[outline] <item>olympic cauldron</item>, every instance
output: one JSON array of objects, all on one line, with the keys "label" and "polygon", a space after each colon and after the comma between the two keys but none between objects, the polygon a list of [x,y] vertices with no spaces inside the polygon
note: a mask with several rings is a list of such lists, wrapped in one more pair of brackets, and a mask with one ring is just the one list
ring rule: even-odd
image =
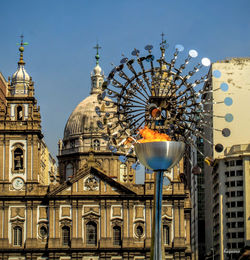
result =
[{"label": "olympic cauldron", "polygon": [[139,143],[135,144],[135,151],[138,158],[141,163],[147,168],[155,171],[156,173],[155,179],[154,200],[154,210],[153,227],[151,247],[151,260],[161,260],[163,255],[162,251],[161,230],[161,220],[162,200],[163,178],[163,172],[175,166],[183,156],[185,148],[185,144],[183,142],[173,141],[157,141],[155,142],[151,142]]}]

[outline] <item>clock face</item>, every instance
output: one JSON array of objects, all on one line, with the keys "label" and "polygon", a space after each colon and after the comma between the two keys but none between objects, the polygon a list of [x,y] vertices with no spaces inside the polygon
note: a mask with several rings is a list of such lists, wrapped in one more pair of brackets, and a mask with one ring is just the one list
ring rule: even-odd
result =
[{"label": "clock face", "polygon": [[13,181],[13,185],[14,189],[18,190],[22,189],[23,185],[24,187],[24,182],[22,178],[15,178]]}]

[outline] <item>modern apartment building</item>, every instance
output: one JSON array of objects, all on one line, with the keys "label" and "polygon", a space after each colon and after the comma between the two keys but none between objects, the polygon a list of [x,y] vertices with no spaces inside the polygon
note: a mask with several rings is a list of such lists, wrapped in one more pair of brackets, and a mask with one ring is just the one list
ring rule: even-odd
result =
[{"label": "modern apartment building", "polygon": [[[204,170],[205,182],[205,212],[206,234],[206,251],[211,255],[206,259],[236,259],[244,247],[249,246],[250,240],[250,167],[249,163],[250,157],[250,136],[249,132],[250,124],[249,104],[250,96],[250,58],[234,58],[212,64],[210,71],[211,79],[204,87],[205,91],[214,90],[206,94],[211,103],[204,107],[208,111],[204,131],[206,138],[213,141],[214,145],[212,149],[205,141],[204,146],[205,153],[212,157],[215,161],[213,167],[205,166]],[[209,116],[213,113],[213,117]]]}]

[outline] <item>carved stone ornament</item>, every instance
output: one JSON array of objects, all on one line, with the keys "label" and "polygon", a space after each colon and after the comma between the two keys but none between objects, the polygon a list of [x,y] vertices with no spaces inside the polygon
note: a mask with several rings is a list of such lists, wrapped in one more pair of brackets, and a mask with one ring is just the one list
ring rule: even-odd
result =
[{"label": "carved stone ornament", "polygon": [[93,176],[88,177],[85,181],[85,190],[91,191],[95,191],[99,189],[99,183],[97,178]]}]

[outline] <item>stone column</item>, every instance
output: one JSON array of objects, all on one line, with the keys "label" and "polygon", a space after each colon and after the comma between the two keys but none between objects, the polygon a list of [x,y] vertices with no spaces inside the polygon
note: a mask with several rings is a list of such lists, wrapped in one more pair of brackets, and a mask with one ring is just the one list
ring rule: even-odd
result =
[{"label": "stone column", "polygon": [[49,201],[49,241],[48,245],[49,243],[49,248],[53,248],[54,246],[54,241],[55,237],[54,230],[54,203],[51,199],[51,201]]},{"label": "stone column", "polygon": [[72,206],[72,238],[76,238],[76,224],[77,226],[76,221],[76,202],[74,199],[72,202],[71,208]]},{"label": "stone column", "polygon": [[133,222],[134,208],[134,204],[133,202],[129,202],[129,235],[128,235],[130,239],[133,239]]},{"label": "stone column", "polygon": [[186,229],[186,244],[189,249],[190,249],[190,235],[191,237],[190,230],[190,213],[185,213]]},{"label": "stone column", "polygon": [[178,201],[174,201],[174,242],[179,236],[179,224],[180,226],[179,219],[179,206]]},{"label": "stone column", "polygon": [[25,156],[26,165],[27,179],[28,183],[30,181],[32,181],[31,170],[31,160],[33,155],[31,150],[32,140],[32,136],[28,135],[27,142],[27,144]]},{"label": "stone column", "polygon": [[105,225],[108,223],[105,223],[105,201],[103,200],[101,200],[100,207],[101,211],[100,228],[101,232],[100,236],[101,240],[103,238],[105,238]]},{"label": "stone column", "polygon": [[0,201],[0,239],[4,238],[3,237],[3,232],[4,224],[3,226],[4,216],[4,208],[3,203],[4,202]]},{"label": "stone column", "polygon": [[8,214],[9,206],[4,205],[3,209],[4,213],[4,228],[3,237],[4,239],[8,239],[8,221],[9,223],[8,218]]},{"label": "stone column", "polygon": [[26,209],[26,239],[28,240],[32,238],[32,206],[30,202],[27,202]]},{"label": "stone column", "polygon": [[[4,180],[4,166],[3,168],[4,164],[4,139],[1,135],[0,140],[0,181]],[[1,228],[0,230],[2,230]]]},{"label": "stone column", "polygon": [[128,237],[128,232],[129,234],[128,228],[129,230],[128,217],[128,203],[125,199],[123,202],[123,222],[124,220],[123,227],[123,236],[126,240]]},{"label": "stone column", "polygon": [[106,222],[107,234],[107,238],[111,238],[111,233],[110,229],[111,223],[110,224],[111,220],[110,218],[111,212],[111,203],[109,200],[106,205],[107,215],[106,215],[107,217]]},{"label": "stone column", "polygon": [[59,213],[60,215],[59,208],[60,210],[59,204],[55,202],[54,206],[55,210],[55,217],[54,215],[55,221],[55,238],[59,239]]},{"label": "stone column", "polygon": [[38,144],[39,140],[37,136],[34,136],[33,139],[33,163],[32,161],[33,165],[33,179],[35,182],[38,181],[38,175],[40,171],[40,162],[39,157]]},{"label": "stone column", "polygon": [[147,200],[146,203],[146,231],[145,229],[146,235],[146,247],[150,247],[151,245],[152,228],[152,224],[153,226],[151,215],[152,205],[150,200]]},{"label": "stone column", "polygon": [[184,222],[184,201],[181,201],[180,204],[179,208],[180,212],[180,217],[179,215],[180,219],[179,217],[180,225],[180,237],[184,238],[185,237]]},{"label": "stone column", "polygon": [[73,202],[72,200],[72,233],[71,246],[77,248],[77,247],[81,247],[82,243],[82,239],[80,237],[79,239],[78,228],[78,223],[79,225],[78,216],[78,202],[74,200]]},{"label": "stone column", "polygon": [[38,211],[37,205],[34,205],[33,208],[33,233],[32,237],[35,239],[37,239],[37,209]]},{"label": "stone column", "polygon": [[[9,164],[10,156],[9,156],[11,152],[10,149],[9,144],[10,144],[9,140],[5,140],[5,172],[3,173],[4,175],[4,180],[7,181],[9,180],[9,173],[10,169],[9,168]],[[12,166],[12,161],[11,163],[11,168]]]},{"label": "stone column", "polygon": [[77,208],[78,224],[78,237],[81,242],[81,246],[83,244],[82,233],[82,220],[83,222],[82,217],[82,205],[80,205],[78,204]]}]

